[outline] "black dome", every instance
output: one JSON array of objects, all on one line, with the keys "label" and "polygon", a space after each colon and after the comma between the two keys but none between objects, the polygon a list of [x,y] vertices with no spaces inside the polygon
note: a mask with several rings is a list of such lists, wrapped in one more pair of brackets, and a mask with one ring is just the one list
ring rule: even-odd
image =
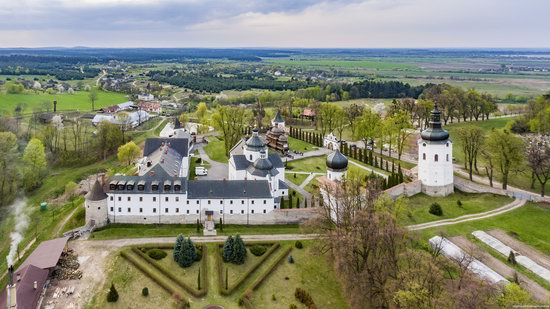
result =
[{"label": "black dome", "polygon": [[270,170],[273,168],[273,164],[272,163],[269,159],[265,158],[264,159],[260,158],[253,164],[254,168],[258,169],[259,170]]},{"label": "black dome", "polygon": [[252,136],[247,140],[245,144],[249,149],[254,150],[260,150],[264,148],[265,146],[265,144],[258,134],[258,130],[254,128]]},{"label": "black dome", "polygon": [[441,113],[438,109],[437,103],[431,113],[431,120],[428,128],[421,132],[421,136],[423,140],[430,141],[443,141],[449,139],[449,134],[446,130],[442,129],[441,120]]},{"label": "black dome", "polygon": [[327,167],[333,169],[337,170],[346,169],[348,165],[348,159],[338,150],[337,150],[329,155],[328,155],[326,163]]}]

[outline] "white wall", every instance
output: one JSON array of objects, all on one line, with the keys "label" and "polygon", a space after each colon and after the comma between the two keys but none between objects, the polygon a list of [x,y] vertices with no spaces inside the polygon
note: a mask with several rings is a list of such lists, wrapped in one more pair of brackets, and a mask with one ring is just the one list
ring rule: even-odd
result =
[{"label": "white wall", "polygon": [[[453,172],[452,149],[452,143],[450,140],[446,142],[427,142],[419,138],[418,145],[418,176],[423,185],[435,187],[440,186],[445,186],[453,183]],[[439,160],[435,160],[437,154]]]}]

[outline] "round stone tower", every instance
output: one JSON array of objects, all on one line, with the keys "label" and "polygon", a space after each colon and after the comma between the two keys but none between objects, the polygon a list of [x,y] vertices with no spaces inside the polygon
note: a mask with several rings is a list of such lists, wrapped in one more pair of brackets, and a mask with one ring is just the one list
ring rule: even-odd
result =
[{"label": "round stone tower", "polygon": [[327,171],[327,178],[332,181],[341,181],[344,176],[346,175],[348,166],[348,160],[338,149],[329,155],[328,156],[326,161]]},{"label": "round stone tower", "polygon": [[108,196],[104,191],[102,186],[97,179],[91,190],[87,193],[85,197],[85,201],[84,205],[86,213],[85,218],[87,224],[93,223],[97,227],[101,227],[107,224],[108,220],[107,202]]},{"label": "round stone tower", "polygon": [[446,196],[454,192],[453,164],[452,155],[452,142],[449,138],[449,134],[446,130],[442,129],[441,119],[441,114],[436,103],[431,113],[431,120],[428,128],[421,132],[421,137],[418,141],[418,176],[422,186],[422,192],[428,195],[435,196]]}]

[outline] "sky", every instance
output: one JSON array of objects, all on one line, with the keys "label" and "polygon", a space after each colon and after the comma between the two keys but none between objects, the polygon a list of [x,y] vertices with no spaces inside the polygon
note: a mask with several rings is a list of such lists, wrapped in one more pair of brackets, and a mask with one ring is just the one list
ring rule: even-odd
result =
[{"label": "sky", "polygon": [[300,0],[0,0],[0,47],[68,47],[77,46],[100,47],[240,47],[351,48],[508,47],[523,48],[550,47],[550,0],[334,0],[330,1]]}]

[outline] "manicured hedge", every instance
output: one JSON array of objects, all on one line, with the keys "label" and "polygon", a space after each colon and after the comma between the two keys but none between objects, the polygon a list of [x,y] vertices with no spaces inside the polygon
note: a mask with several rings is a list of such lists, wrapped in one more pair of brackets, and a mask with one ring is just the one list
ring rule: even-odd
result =
[{"label": "manicured hedge", "polygon": [[260,267],[263,263],[265,261],[280,247],[280,243],[276,243],[270,247],[262,257],[246,272],[234,283],[230,285],[229,289],[225,289],[223,277],[224,276],[222,259],[221,254],[217,253],[216,257],[218,260],[218,275],[219,279],[218,282],[221,295],[230,295],[238,288],[243,284],[246,279]]},{"label": "manicured hedge", "polygon": [[162,250],[163,249],[153,248],[155,249],[150,249],[146,252],[148,256],[155,260],[160,260],[166,257],[167,255],[166,251]]},{"label": "manicured hedge", "polygon": [[262,256],[267,250],[267,248],[265,246],[261,245],[254,245],[249,248],[249,250],[253,255],[258,256]]},{"label": "manicured hedge", "polygon": [[180,299],[184,299],[183,294],[179,290],[179,286],[170,282],[155,269],[151,269],[151,265],[144,261],[138,256],[136,256],[131,250],[127,249],[121,251],[120,255],[132,264],[160,286],[165,289],[168,293],[172,295],[176,295]]},{"label": "manicured hedge", "polygon": [[[180,278],[176,277],[173,273],[162,266],[157,264],[156,262],[136,247],[133,247],[132,250],[135,253],[165,276],[171,280],[176,283],[186,291],[192,295],[196,297],[201,297],[206,295],[206,289],[202,289],[199,291],[181,280]],[[206,246],[203,246],[203,250],[204,248]]]}]

